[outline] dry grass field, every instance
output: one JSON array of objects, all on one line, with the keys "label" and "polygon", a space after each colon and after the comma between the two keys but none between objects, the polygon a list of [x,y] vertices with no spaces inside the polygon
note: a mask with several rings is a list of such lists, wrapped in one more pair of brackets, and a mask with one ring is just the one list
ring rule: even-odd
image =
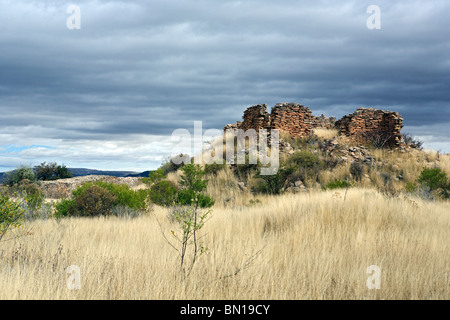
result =
[{"label": "dry grass field", "polygon": [[[316,180],[304,180],[308,192],[271,195],[250,192],[257,182],[253,173],[238,178],[229,168],[225,168],[209,179],[207,192],[215,201],[210,218],[201,230],[202,242],[209,249],[198,258],[188,277],[181,272],[178,254],[167,241],[173,243],[172,233],[180,228],[170,217],[170,209],[156,206],[136,217],[56,218],[27,220],[20,229],[10,230],[0,243],[0,299],[178,299],[182,300],[213,299],[272,299],[276,300],[321,299],[450,299],[450,201],[431,199],[417,193],[405,192],[405,185],[416,181],[423,168],[439,167],[450,176],[450,156],[431,151],[396,152],[375,149],[370,151],[376,162],[372,168],[367,168],[360,180],[353,180],[349,161],[328,170],[320,170]],[[325,191],[320,187],[337,179],[353,181],[351,188]],[[380,289],[369,289],[367,282],[374,274],[368,271],[369,266],[378,266],[380,273]],[[74,274],[66,272],[71,265],[79,268],[80,288],[71,286]],[[180,171],[168,173],[167,179],[175,184],[180,180]],[[327,139],[336,136],[336,131],[318,132]],[[338,142],[347,149],[345,137],[338,137]],[[246,188],[239,187],[243,178]]]},{"label": "dry grass field", "polygon": [[[76,218],[37,220],[25,223],[22,229],[10,233],[0,244],[0,299],[288,299],[450,299],[450,202],[434,202],[403,196],[397,197],[387,196],[370,189],[352,188],[347,191],[314,191],[306,193],[275,196],[261,196],[251,205],[216,206],[202,231],[208,251],[199,257],[189,277],[184,278],[180,270],[176,252],[162,236],[163,231],[170,240],[170,232],[178,227],[167,218],[169,210],[154,206],[152,211],[133,219],[112,217],[104,218]],[[377,265],[381,271],[380,289],[369,289],[366,284],[368,278],[367,267]],[[80,267],[80,289],[69,289],[67,268],[72,265]]]}]

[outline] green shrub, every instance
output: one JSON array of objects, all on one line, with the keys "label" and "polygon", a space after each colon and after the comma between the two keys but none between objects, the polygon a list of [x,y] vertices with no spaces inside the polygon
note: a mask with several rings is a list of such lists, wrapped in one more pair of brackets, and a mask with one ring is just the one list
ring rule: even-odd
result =
[{"label": "green shrub", "polygon": [[163,180],[155,183],[150,187],[149,196],[150,200],[155,204],[163,206],[170,206],[174,204],[176,200],[177,196],[177,188],[175,184],[169,181]]},{"label": "green shrub", "polygon": [[351,187],[351,184],[348,182],[344,180],[336,180],[331,182],[330,182],[323,187],[324,190],[330,190],[342,188],[347,188]]},{"label": "green shrub", "polygon": [[350,172],[352,176],[353,176],[355,180],[360,181],[362,177],[364,171],[364,167],[362,163],[355,161],[353,161],[350,165]]},{"label": "green shrub", "polygon": [[[160,170],[161,168],[166,176],[169,172],[176,172],[179,168],[183,167],[185,163],[190,163],[191,161],[190,157],[187,155],[181,154],[173,158],[167,158],[164,163],[160,166]],[[174,161],[175,159],[176,157],[176,161]]]},{"label": "green shrub", "polygon": [[196,164],[189,164],[182,167],[181,169],[183,173],[181,177],[180,186],[184,189],[192,190],[192,191],[200,193],[206,190],[208,180],[202,179],[205,175],[205,171],[201,170],[200,165]]},{"label": "green shrub", "polygon": [[161,168],[154,171],[152,171],[149,173],[149,177],[142,178],[142,182],[146,184],[151,186],[151,185],[160,181],[166,177],[166,174],[165,174],[163,169]]},{"label": "green shrub", "polygon": [[411,193],[413,193],[417,191],[417,186],[416,184],[411,182],[407,182],[405,186],[405,188],[406,192]]},{"label": "green shrub", "polygon": [[55,211],[54,216],[57,218],[67,217],[76,215],[75,199],[62,199],[62,200],[58,202],[54,205],[55,207]]},{"label": "green shrub", "polygon": [[69,178],[73,177],[73,174],[67,169],[65,165],[59,165],[56,163],[52,163],[46,164],[48,163],[44,162],[39,165],[35,166],[34,170],[36,175],[36,179],[45,181]]},{"label": "green shrub", "polygon": [[132,210],[138,211],[147,209],[147,204],[148,190],[139,190],[135,191],[130,189],[128,185],[120,184],[108,183],[101,181],[89,182],[85,183],[74,190],[72,199],[64,199],[55,205],[55,217],[76,216],[86,216],[111,215],[114,211],[113,209],[118,206],[128,208]]},{"label": "green shrub", "polygon": [[259,182],[256,188],[259,192],[263,193],[274,194],[280,194],[286,183],[289,177],[295,170],[294,168],[290,167],[288,168],[280,168],[275,174],[269,175],[261,175],[260,171],[255,177],[259,178]]},{"label": "green shrub", "polygon": [[286,163],[286,167],[293,167],[297,176],[303,181],[313,180],[317,181],[320,171],[326,169],[325,162],[316,154],[308,151],[302,150],[304,151],[298,151],[293,154],[287,158]]},{"label": "green shrub", "polygon": [[425,168],[421,173],[418,179],[418,183],[429,188],[431,192],[437,192],[441,196],[445,198],[450,198],[450,183],[447,178],[446,173],[439,168]]},{"label": "green shrub", "polygon": [[20,182],[20,184],[13,187],[12,189],[19,194],[26,200],[27,204],[30,209],[35,209],[40,207],[43,203],[45,198],[44,194],[37,184],[26,179],[25,179]]},{"label": "green shrub", "polygon": [[302,168],[311,169],[324,169],[324,164],[323,162],[317,154],[307,151],[298,151],[289,157],[287,161],[289,165],[294,165]]},{"label": "green shrub", "polygon": [[206,175],[217,175],[217,173],[224,169],[225,169],[226,165],[224,163],[220,164],[216,163],[211,163],[213,164],[206,164],[204,170]]},{"label": "green shrub", "polygon": [[208,208],[213,206],[215,202],[211,197],[202,193],[195,192],[194,190],[185,189],[178,191],[178,192],[176,196],[176,204],[183,206],[197,206],[200,208]]},{"label": "green shrub", "polygon": [[148,196],[148,191],[144,190],[139,190],[135,191],[130,189],[128,185],[122,184],[109,183],[102,181],[95,182],[88,182],[83,184],[73,191],[73,196],[76,198],[86,189],[90,188],[91,186],[96,185],[105,189],[115,196],[116,200],[115,205],[120,205],[127,206],[133,209],[146,210],[147,206],[146,200]]},{"label": "green shrub", "polygon": [[83,216],[93,216],[110,215],[113,207],[117,204],[117,196],[116,196],[108,190],[98,185],[92,185],[81,192],[75,199],[75,207],[76,215]]},{"label": "green shrub", "polygon": [[8,230],[12,228],[20,226],[22,222],[24,213],[20,206],[20,203],[11,200],[6,194],[0,193],[0,241]]},{"label": "green shrub", "polygon": [[434,169],[425,168],[421,173],[418,179],[418,182],[429,187],[432,191],[436,190],[443,187],[447,184],[447,180],[446,173],[439,168],[432,168]]},{"label": "green shrub", "polygon": [[6,172],[6,176],[3,182],[6,185],[11,186],[18,185],[23,180],[27,180],[32,182],[36,180],[36,177],[34,172],[32,168],[28,166],[22,166],[10,172]]}]

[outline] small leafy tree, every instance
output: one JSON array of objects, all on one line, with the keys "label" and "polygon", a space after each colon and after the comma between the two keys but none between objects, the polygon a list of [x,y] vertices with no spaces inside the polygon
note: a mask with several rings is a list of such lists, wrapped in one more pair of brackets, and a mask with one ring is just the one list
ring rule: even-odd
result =
[{"label": "small leafy tree", "polygon": [[163,168],[160,168],[158,169],[149,173],[149,177],[142,178],[142,182],[146,184],[151,186],[151,185],[156,183],[159,182],[165,178],[166,178],[166,175]]},{"label": "small leafy tree", "polygon": [[[215,202],[205,194],[207,186],[207,182],[204,178],[205,173],[198,164],[187,164],[180,168],[183,172],[180,183],[181,189],[178,193],[175,203],[180,205],[172,209],[172,218],[178,223],[180,230],[172,230],[171,233],[177,244],[173,244],[163,235],[170,245],[178,252],[180,260],[180,267],[184,274],[188,276],[194,266],[199,254],[206,252],[207,248],[200,242],[199,232],[204,226],[207,219],[211,212],[210,208]],[[190,264],[186,270],[186,260],[190,253]]]}]

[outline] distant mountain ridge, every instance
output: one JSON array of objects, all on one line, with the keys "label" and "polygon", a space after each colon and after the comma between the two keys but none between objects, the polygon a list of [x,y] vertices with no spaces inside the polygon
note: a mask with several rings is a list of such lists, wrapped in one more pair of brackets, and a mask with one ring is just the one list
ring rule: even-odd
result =
[{"label": "distant mountain ridge", "polygon": [[[148,176],[151,171],[138,172],[130,171],[107,171],[94,169],[80,168],[68,168],[68,170],[72,173],[74,177],[93,175],[102,175],[118,177],[148,177]],[[8,172],[0,172],[0,183],[2,182],[7,173]]]}]

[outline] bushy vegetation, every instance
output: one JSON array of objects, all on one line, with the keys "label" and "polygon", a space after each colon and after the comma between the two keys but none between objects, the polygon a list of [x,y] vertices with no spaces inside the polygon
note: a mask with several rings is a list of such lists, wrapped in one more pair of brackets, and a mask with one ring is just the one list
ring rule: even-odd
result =
[{"label": "bushy vegetation", "polygon": [[349,182],[342,180],[337,180],[330,182],[326,184],[323,188],[325,190],[330,190],[343,188],[347,188],[351,187],[351,184]]},{"label": "bushy vegetation", "polygon": [[33,182],[36,181],[36,177],[35,173],[31,167],[29,166],[23,165],[12,171],[6,173],[6,176],[3,181],[3,184],[12,187],[12,186],[20,184],[21,181],[26,180]]},{"label": "bushy vegetation", "polygon": [[403,141],[406,145],[417,149],[422,150],[422,148],[423,142],[417,138],[413,137],[411,134],[407,133],[403,133],[402,135],[402,139]]},{"label": "bushy vegetation", "polygon": [[64,199],[55,205],[55,217],[74,216],[106,216],[112,214],[114,208],[118,206],[125,207],[136,210],[145,210],[147,207],[146,199],[149,193],[145,190],[131,190],[128,185],[120,184],[108,183],[101,181],[96,182],[88,182],[83,184],[73,191],[73,197],[70,199]]},{"label": "bushy vegetation", "polygon": [[44,162],[34,168],[35,175],[37,180],[41,180],[45,181],[62,179],[69,178],[73,177],[73,174],[67,169],[65,165],[59,165],[56,163],[48,163]]},{"label": "bushy vegetation", "polygon": [[0,192],[0,241],[9,229],[20,226],[23,219],[24,213],[19,203],[10,199],[8,196]]},{"label": "bushy vegetation", "polygon": [[198,166],[200,165],[189,164],[179,167],[183,174],[179,183],[179,187],[173,182],[165,180],[167,177],[162,167],[150,173],[148,178],[143,178],[143,182],[149,186],[149,197],[153,204],[170,207],[174,205],[181,206],[187,206],[195,204],[195,206],[202,208],[211,207],[214,203],[213,199],[204,193],[207,187],[207,180],[203,178],[207,173]]},{"label": "bushy vegetation", "polygon": [[3,181],[3,184],[10,186],[18,185],[24,180],[31,182],[40,181],[45,181],[69,178],[73,177],[73,174],[67,169],[65,165],[59,165],[56,163],[48,163],[44,162],[39,165],[33,168],[30,166],[24,165],[20,166],[14,170],[6,173],[6,176]]},{"label": "bushy vegetation", "polygon": [[290,176],[295,170],[292,166],[288,168],[282,168],[278,170],[275,174],[269,175],[263,175],[259,172],[257,173],[256,178],[259,178],[259,182],[256,188],[258,192],[270,194],[274,194],[276,195],[281,193],[285,186],[287,181]]},{"label": "bushy vegetation", "polygon": [[174,205],[177,199],[177,195],[178,191],[177,187],[172,181],[163,180],[154,183],[150,188],[149,193],[149,197],[152,203],[162,206],[168,207]]},{"label": "bushy vegetation", "polygon": [[225,163],[214,163],[210,164],[206,164],[204,170],[206,175],[209,175],[216,176],[218,172],[219,172],[224,169],[225,169],[226,165]]},{"label": "bushy vegetation", "polygon": [[430,192],[434,192],[440,196],[447,199],[450,197],[450,183],[446,175],[446,173],[439,168],[425,168],[421,173],[417,181],[423,186],[428,187]]}]

